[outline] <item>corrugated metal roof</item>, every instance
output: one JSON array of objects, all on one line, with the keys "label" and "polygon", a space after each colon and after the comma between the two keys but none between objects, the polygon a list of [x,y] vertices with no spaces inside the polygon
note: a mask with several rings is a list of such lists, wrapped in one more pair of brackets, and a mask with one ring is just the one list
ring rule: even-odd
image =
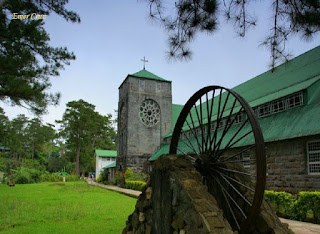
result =
[{"label": "corrugated metal roof", "polygon": [[272,96],[269,95],[288,88],[288,92],[291,93],[290,89],[295,87],[295,85],[310,79],[319,75],[320,59],[320,46],[319,46],[277,67],[274,71],[270,70],[264,73],[233,88],[233,90],[237,92],[245,98],[249,103],[260,98],[269,96],[270,98],[265,100],[265,102],[273,101]]},{"label": "corrugated metal roof", "polygon": [[[250,106],[254,107],[263,104],[299,91],[307,89],[307,99],[303,106],[288,110],[259,119],[259,121],[266,142],[276,141],[281,140],[310,135],[320,134],[319,115],[320,117],[320,46],[307,52],[284,64],[277,67],[274,72],[270,71],[264,73],[232,89],[237,92],[248,101]],[[169,150],[169,143],[161,146],[149,160],[152,161],[163,154],[167,154]],[[166,137],[172,135],[172,131],[183,106],[179,105],[179,108],[172,108],[172,111],[178,111],[172,114],[172,120],[173,126],[171,131]],[[234,147],[247,145],[253,143],[253,139],[247,138],[246,141],[242,141]],[[230,108],[227,104],[224,116],[228,115]],[[226,93],[221,94],[221,100],[223,103],[226,97]],[[234,133],[233,126],[230,130],[230,134]],[[192,115],[196,115],[194,109],[191,110]],[[239,107],[235,107],[234,113],[236,113]],[[215,98],[214,100],[215,104],[219,98]],[[206,112],[205,107],[202,112]],[[228,133],[225,138],[228,139]],[[196,127],[199,124],[195,123]]]},{"label": "corrugated metal roof", "polygon": [[96,149],[95,152],[95,154],[99,156],[100,157],[117,157],[117,151],[113,150],[106,150]]},{"label": "corrugated metal roof", "polygon": [[[251,107],[255,107],[264,103],[270,102],[281,97],[283,97],[295,92],[300,91],[307,88],[314,83],[320,80],[320,46],[315,48],[295,58],[288,62],[277,67],[274,72],[270,71],[264,73],[244,83],[237,86],[232,89],[244,97]],[[173,129],[179,115],[183,107],[182,105],[175,105],[180,108],[172,107],[172,128],[170,132],[163,137],[166,137],[172,135]],[[227,116],[229,114],[232,103],[232,98],[229,98],[229,101],[226,106],[223,116]],[[221,97],[221,101],[223,104],[228,93],[222,93]],[[197,119],[194,107],[191,111],[194,120]],[[218,96],[214,98],[214,106],[218,103],[219,99]],[[203,112],[206,116],[207,109],[203,103]],[[236,104],[234,111],[236,113],[240,107]],[[213,113],[213,120],[217,113]],[[204,118],[204,123],[208,122]],[[199,126],[196,122],[194,126]],[[213,100],[209,100],[210,103]]]},{"label": "corrugated metal roof", "polygon": [[112,163],[102,168],[112,168],[116,167],[116,162],[112,162]]},{"label": "corrugated metal roof", "polygon": [[161,81],[166,82],[172,82],[167,80],[166,80],[148,71],[144,69],[140,71],[133,74],[129,74],[128,76],[136,77],[139,78],[143,78],[148,79]]}]

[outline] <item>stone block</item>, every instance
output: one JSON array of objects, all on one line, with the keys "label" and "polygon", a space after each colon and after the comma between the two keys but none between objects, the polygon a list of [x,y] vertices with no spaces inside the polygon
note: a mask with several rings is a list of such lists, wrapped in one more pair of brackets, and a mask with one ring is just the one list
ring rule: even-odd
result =
[{"label": "stone block", "polygon": [[145,220],[145,216],[143,212],[140,212],[139,215],[139,222],[144,222]]},{"label": "stone block", "polygon": [[151,199],[152,195],[152,188],[150,187],[149,186],[146,190],[146,198],[147,200]]}]

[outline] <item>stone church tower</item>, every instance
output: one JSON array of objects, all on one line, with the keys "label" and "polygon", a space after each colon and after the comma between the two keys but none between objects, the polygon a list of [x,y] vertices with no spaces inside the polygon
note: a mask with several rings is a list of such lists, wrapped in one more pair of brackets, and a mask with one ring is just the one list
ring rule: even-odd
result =
[{"label": "stone church tower", "polygon": [[171,86],[171,81],[166,80],[144,69],[136,73],[127,76],[119,88],[118,119],[118,146],[117,169],[122,171],[130,167],[135,171],[146,172],[148,169],[148,159],[160,145],[163,135],[167,134],[171,128],[172,95]]}]

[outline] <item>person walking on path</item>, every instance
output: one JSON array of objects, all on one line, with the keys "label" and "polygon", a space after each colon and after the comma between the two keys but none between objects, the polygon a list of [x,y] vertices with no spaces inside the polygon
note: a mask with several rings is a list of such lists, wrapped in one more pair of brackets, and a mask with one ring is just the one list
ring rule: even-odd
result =
[{"label": "person walking on path", "polygon": [[90,177],[90,184],[93,184],[94,177],[93,172]]}]

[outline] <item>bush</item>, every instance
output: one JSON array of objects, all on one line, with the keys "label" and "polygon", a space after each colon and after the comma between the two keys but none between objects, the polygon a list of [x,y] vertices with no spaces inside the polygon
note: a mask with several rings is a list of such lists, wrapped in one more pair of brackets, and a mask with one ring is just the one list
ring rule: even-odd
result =
[{"label": "bush", "polygon": [[124,173],[116,172],[115,175],[113,183],[114,185],[118,185],[120,187],[125,188],[125,175]]},{"label": "bush", "polygon": [[96,180],[98,183],[102,182],[102,178],[100,173]]},{"label": "bush", "polygon": [[148,177],[148,175],[143,173],[139,173],[139,172],[134,173],[132,169],[131,168],[127,168],[127,171],[126,169],[124,176],[125,174],[125,178],[126,180],[139,181],[147,181]]},{"label": "bush", "polygon": [[265,191],[265,196],[266,200],[270,202],[278,216],[291,219],[310,222],[316,223],[320,223],[320,192],[299,192],[297,199],[295,200],[293,195],[289,193],[283,192]]},{"label": "bush", "polygon": [[104,168],[99,175],[99,177],[101,177],[99,182],[106,184],[108,181],[109,174],[109,170],[108,168]]},{"label": "bush", "polygon": [[42,174],[40,179],[42,183],[43,182],[59,182],[63,181],[63,177],[65,177],[67,182],[73,181],[77,181],[80,180],[79,176],[75,175],[68,175],[64,176],[59,174],[61,173],[49,173],[47,172]]},{"label": "bush", "polygon": [[38,170],[32,168],[22,167],[21,167],[17,169],[19,170],[11,170],[11,174],[13,179],[16,184],[24,184],[35,183],[40,182],[41,176],[41,172]]},{"label": "bush", "polygon": [[146,183],[145,181],[136,181],[126,180],[125,182],[125,186],[126,188],[135,190],[142,191],[143,188],[145,187]]},{"label": "bush", "polygon": [[294,197],[292,194],[284,192],[278,192],[265,190],[265,196],[266,200],[270,202],[275,211],[278,216],[286,218],[289,218],[292,214],[294,203]]},{"label": "bush", "polygon": [[[299,192],[298,197],[298,198],[295,203],[294,206],[293,218],[302,221],[310,221],[316,223],[320,223],[320,192]],[[306,214],[311,214],[311,217],[307,217],[309,216]]]},{"label": "bush", "polygon": [[133,174],[134,174],[132,169],[131,168],[127,168],[125,172],[125,178],[129,180],[131,180],[133,176]]}]

